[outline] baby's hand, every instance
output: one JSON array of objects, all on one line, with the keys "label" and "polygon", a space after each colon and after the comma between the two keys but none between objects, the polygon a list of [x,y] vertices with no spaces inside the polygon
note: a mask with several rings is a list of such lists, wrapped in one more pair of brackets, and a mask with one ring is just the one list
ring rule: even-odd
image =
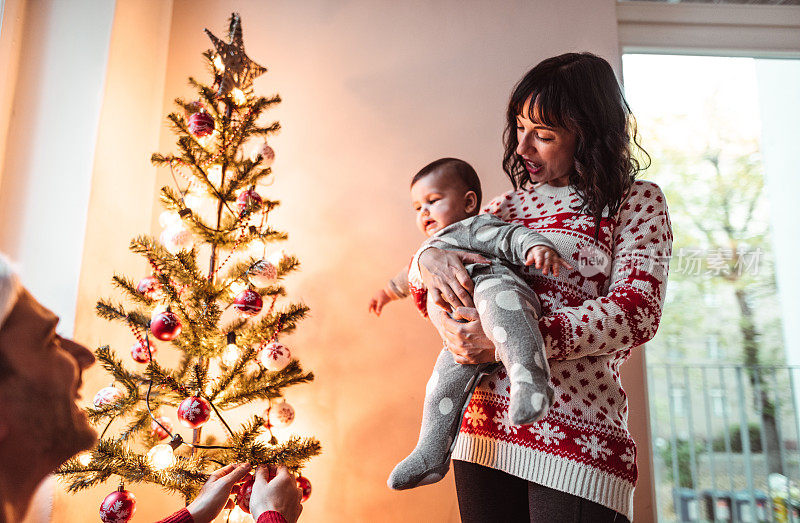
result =
[{"label": "baby's hand", "polygon": [[375,313],[377,317],[380,316],[382,309],[385,305],[394,299],[383,289],[382,289],[374,294],[370,302],[369,307],[369,312]]},{"label": "baby's hand", "polygon": [[569,269],[573,269],[574,267],[561,258],[555,250],[545,246],[533,246],[527,253],[525,264],[526,266],[535,265],[536,269],[541,269],[543,275],[548,275],[548,269],[552,272],[555,277],[559,276],[559,267],[562,266]]}]

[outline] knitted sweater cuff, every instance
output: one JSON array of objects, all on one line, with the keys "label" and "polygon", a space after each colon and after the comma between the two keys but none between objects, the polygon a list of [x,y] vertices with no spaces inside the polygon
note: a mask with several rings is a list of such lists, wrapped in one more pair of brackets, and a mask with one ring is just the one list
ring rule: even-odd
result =
[{"label": "knitted sweater cuff", "polygon": [[285,519],[279,512],[275,511],[269,511],[261,514],[257,522],[258,523],[287,523]]}]

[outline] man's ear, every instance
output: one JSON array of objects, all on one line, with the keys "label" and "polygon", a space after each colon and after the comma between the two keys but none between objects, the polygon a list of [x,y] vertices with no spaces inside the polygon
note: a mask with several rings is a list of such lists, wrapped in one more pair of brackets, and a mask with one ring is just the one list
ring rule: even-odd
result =
[{"label": "man's ear", "polygon": [[469,191],[464,195],[465,201],[465,212],[470,213],[475,212],[478,208],[478,203],[477,194],[473,191]]}]

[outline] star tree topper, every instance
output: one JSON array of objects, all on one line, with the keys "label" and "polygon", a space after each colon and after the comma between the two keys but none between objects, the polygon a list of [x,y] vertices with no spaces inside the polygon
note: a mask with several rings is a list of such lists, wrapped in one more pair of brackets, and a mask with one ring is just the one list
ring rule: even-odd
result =
[{"label": "star tree topper", "polygon": [[230,20],[229,33],[230,42],[226,43],[218,38],[207,29],[204,30],[211,40],[222,61],[224,67],[217,96],[223,96],[227,94],[234,88],[245,90],[252,85],[253,80],[267,71],[267,69],[251,60],[245,53],[242,34],[241,21],[238,13],[233,13]]}]

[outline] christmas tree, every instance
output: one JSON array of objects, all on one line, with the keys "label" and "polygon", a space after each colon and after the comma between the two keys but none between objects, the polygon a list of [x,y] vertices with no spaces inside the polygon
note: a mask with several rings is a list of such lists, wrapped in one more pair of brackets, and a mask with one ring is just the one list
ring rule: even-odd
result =
[{"label": "christmas tree", "polygon": [[[123,275],[114,275],[113,282],[128,299],[125,303],[99,300],[96,311],[102,318],[125,325],[136,339],[129,360],[105,345],[94,353],[115,382],[98,392],[86,415],[103,432],[93,451],[68,460],[58,472],[72,493],[119,476],[120,486],[101,505],[101,520],[128,521],[136,505],[123,483],[150,482],[181,494],[189,501],[196,495],[211,471],[229,463],[250,462],[253,466],[281,463],[298,473],[304,463],[321,450],[316,439],[292,437],[280,442],[272,431],[293,421],[294,411],[282,398],[285,388],[312,381],[313,374],[306,372],[278,338],[294,330],[309,308],[297,303],[277,303],[287,295],[281,279],[299,267],[296,257],[284,255],[280,250],[268,256],[268,246],[288,238],[267,224],[270,212],[280,203],[266,198],[258,184],[270,181],[274,150],[265,142],[267,137],[280,130],[277,121],[268,125],[258,123],[262,113],[281,101],[279,96],[257,97],[253,92],[252,80],[267,71],[244,54],[241,21],[237,13],[230,18],[228,42],[206,30],[215,48],[203,54],[214,82],[210,86],[192,78],[188,80],[198,93],[197,101],[175,100],[180,110],[167,116],[177,137],[177,154],[153,154],[152,163],[157,166],[169,167],[176,186],[162,188],[160,196],[166,209],[158,219],[164,230],[158,238],[140,236],[131,241],[130,250],[146,259],[153,272],[137,282]],[[234,428],[225,419],[227,410],[245,408],[263,415],[250,415],[246,423]],[[218,422],[226,435],[223,441],[201,433],[207,421]],[[235,501],[246,511],[249,495],[246,482],[237,492]],[[170,415],[175,415],[192,436],[184,438],[174,429]],[[170,368],[158,356],[174,350],[180,356]],[[305,489],[311,489],[304,477],[301,480]]]}]

